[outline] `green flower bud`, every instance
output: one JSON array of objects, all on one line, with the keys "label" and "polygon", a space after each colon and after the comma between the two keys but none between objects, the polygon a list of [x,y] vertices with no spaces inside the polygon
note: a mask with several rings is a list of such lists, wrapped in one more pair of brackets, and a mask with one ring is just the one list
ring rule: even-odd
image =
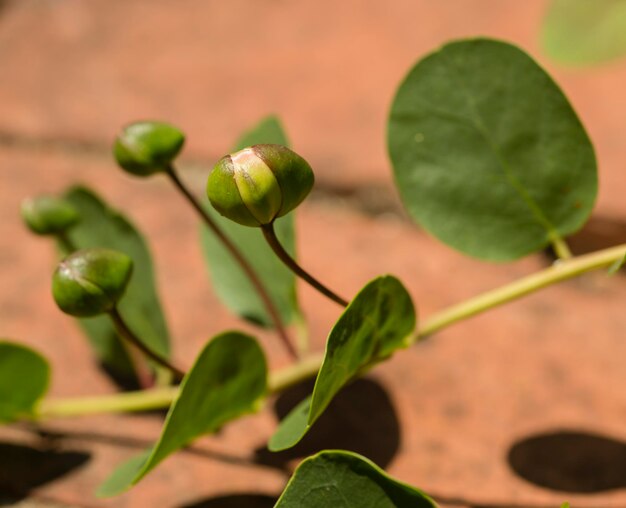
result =
[{"label": "green flower bud", "polygon": [[179,129],[166,123],[145,121],[131,124],[125,127],[114,143],[113,150],[117,163],[126,171],[137,176],[148,176],[154,173],[167,170],[180,151],[185,141],[185,136]]},{"label": "green flower bud", "polygon": [[41,196],[34,198],[29,198],[24,200],[21,205],[21,214],[24,221],[30,230],[35,233],[41,235],[53,235],[62,233],[75,224],[80,220],[80,216],[78,212],[70,203],[63,199],[51,196]]},{"label": "green flower bud", "polygon": [[60,262],[53,276],[52,285],[52,291],[55,302],[63,312],[78,317],[89,317],[98,315],[112,310],[123,295],[132,273],[132,261],[130,257],[123,253],[114,250],[98,248],[80,250],[70,255]]},{"label": "green flower bud", "polygon": [[214,208],[222,215],[242,225],[256,227],[268,224],[297,207],[307,196],[314,184],[314,174],[309,164],[296,153],[281,145],[263,144],[243,149],[220,159],[209,176],[207,184],[207,195]]}]

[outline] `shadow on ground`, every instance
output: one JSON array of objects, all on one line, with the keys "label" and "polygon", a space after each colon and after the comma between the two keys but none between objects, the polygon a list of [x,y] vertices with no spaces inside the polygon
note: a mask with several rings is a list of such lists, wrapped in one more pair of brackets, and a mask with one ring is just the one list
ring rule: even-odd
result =
[{"label": "shadow on ground", "polygon": [[0,497],[22,498],[27,496],[31,490],[58,479],[68,474],[87,463],[91,457],[87,453],[75,451],[58,451],[51,449],[38,449],[33,447],[4,442],[0,442]]},{"label": "shadow on ground", "polygon": [[508,452],[508,462],[513,471],[522,478],[538,486],[559,491],[575,493],[597,493],[626,487],[626,443],[605,436],[577,431],[559,431],[550,433],[540,434],[527,437],[515,443]]},{"label": "shadow on ground", "polygon": [[[255,450],[255,462],[285,470],[291,460],[305,457],[324,449],[343,449],[360,453],[384,468],[390,463],[398,451],[400,442],[400,429],[396,412],[384,388],[372,378],[363,378],[355,381],[340,392],[302,441],[291,449],[275,453],[271,452],[265,447]],[[282,393],[275,401],[274,411],[278,419],[282,420],[299,402],[311,393],[314,384],[308,381]]]},{"label": "shadow on ground", "polygon": [[273,508],[278,499],[276,498],[261,494],[234,494],[210,498],[182,506],[179,508]]}]

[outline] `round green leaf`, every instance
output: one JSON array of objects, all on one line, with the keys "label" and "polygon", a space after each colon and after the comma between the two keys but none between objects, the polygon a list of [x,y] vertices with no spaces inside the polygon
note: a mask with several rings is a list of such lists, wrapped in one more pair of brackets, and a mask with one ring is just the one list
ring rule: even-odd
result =
[{"label": "round green leaf", "polygon": [[44,395],[48,389],[50,374],[50,368],[47,360],[38,353],[31,349],[22,345],[6,341],[0,339],[0,423],[13,421],[23,416],[28,416],[33,414],[36,404]]},{"label": "round green leaf", "polygon": [[454,42],[427,56],[414,67],[399,88],[392,105],[388,129],[388,147],[400,195],[411,217],[441,241],[471,256],[494,261],[512,260],[544,248],[579,229],[590,215],[597,193],[596,163],[592,145],[575,112],[557,85],[528,55],[515,46],[494,40],[476,39]]}]

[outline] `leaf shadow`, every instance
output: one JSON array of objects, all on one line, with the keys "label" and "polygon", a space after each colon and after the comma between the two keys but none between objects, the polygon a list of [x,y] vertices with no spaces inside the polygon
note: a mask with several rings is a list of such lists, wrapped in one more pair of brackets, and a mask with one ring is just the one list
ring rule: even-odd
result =
[{"label": "leaf shadow", "polygon": [[[341,390],[301,442],[292,448],[279,452],[270,452],[265,446],[255,450],[255,463],[287,470],[290,461],[308,456],[324,449],[344,449],[364,455],[383,468],[390,464],[399,449],[400,443],[400,427],[397,415],[390,398],[383,386],[371,377],[365,377],[356,380]],[[310,394],[313,388],[313,382],[307,382],[298,385],[282,393],[275,401],[273,409],[278,419],[282,420],[300,401]]]},{"label": "leaf shadow", "polygon": [[277,502],[277,498],[261,494],[239,494],[225,495],[217,497],[212,497],[181,506],[180,508],[273,508]]},{"label": "leaf shadow", "polygon": [[136,378],[124,375],[118,372],[110,366],[103,362],[97,362],[98,369],[114,383],[116,387],[122,391],[136,391],[142,389]]},{"label": "leaf shadow", "polygon": [[45,448],[41,448],[6,442],[0,442],[0,496],[7,496],[20,499],[27,496],[31,490],[56,480],[85,465],[91,458],[90,454],[79,451],[62,451]]},{"label": "leaf shadow", "polygon": [[561,430],[528,436],[514,443],[509,450],[507,458],[509,466],[518,476],[535,485],[558,491],[574,493],[597,493],[626,487],[626,443],[602,435],[580,431]]}]

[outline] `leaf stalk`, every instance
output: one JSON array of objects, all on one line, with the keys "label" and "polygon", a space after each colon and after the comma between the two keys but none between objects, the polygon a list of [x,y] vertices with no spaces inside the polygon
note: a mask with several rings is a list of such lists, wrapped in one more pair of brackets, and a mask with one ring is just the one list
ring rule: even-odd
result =
[{"label": "leaf stalk", "polygon": [[[608,267],[626,255],[626,243],[589,254],[575,257],[570,260],[564,261],[496,289],[483,293],[475,297],[441,311],[425,321],[421,328],[415,335],[415,339],[427,337],[458,322],[532,293],[550,285],[576,277],[587,272]],[[178,387],[166,387],[99,397],[92,397],[69,399],[46,400],[41,403],[34,419],[39,420],[60,417],[67,417],[103,413],[113,413],[143,411],[165,408],[169,406],[178,394]],[[323,356],[312,355],[294,364],[270,374],[268,385],[268,393],[278,393],[293,385],[316,376],[323,361]]]}]

